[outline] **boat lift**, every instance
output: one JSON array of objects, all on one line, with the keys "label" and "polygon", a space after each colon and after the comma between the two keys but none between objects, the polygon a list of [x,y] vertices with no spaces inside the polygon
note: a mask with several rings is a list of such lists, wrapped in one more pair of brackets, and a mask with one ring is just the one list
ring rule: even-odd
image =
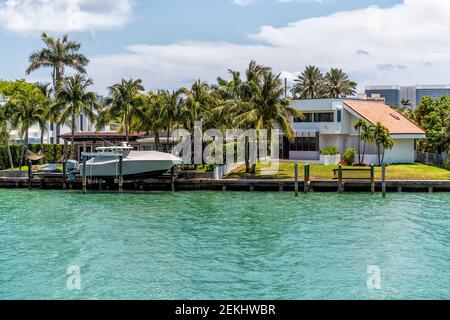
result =
[{"label": "boat lift", "polygon": [[[113,152],[84,152],[81,154],[82,158],[81,175],[82,179],[83,193],[87,192],[88,175],[86,171],[86,165],[88,158],[92,158],[100,156],[105,157],[113,157],[119,160],[116,166],[116,175],[117,179],[116,180],[118,184],[119,188],[119,193],[123,193],[123,181],[124,183],[123,174],[123,159],[124,153],[120,151],[115,151]],[[92,165],[91,167],[90,177],[92,178]]]}]

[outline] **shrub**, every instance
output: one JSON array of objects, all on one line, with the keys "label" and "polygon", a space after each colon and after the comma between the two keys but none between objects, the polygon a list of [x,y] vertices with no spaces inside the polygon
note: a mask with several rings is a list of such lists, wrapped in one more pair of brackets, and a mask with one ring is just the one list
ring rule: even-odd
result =
[{"label": "shrub", "polygon": [[356,155],[356,150],[354,148],[350,148],[346,150],[343,156],[343,158],[349,165],[353,165],[355,161]]},{"label": "shrub", "polygon": [[[57,163],[61,158],[63,154],[64,145],[53,144],[44,144],[43,147],[44,156],[43,163]],[[9,158],[7,151],[6,146],[0,144],[0,170],[4,170],[10,168]],[[10,148],[15,168],[18,167],[20,163],[20,158],[23,146],[24,145],[20,145],[14,144],[9,146]],[[39,152],[41,148],[39,144],[37,145],[29,145],[28,147],[32,152],[37,153]],[[67,149],[68,154],[70,154],[70,144]],[[25,165],[25,163],[22,164]]]},{"label": "shrub", "polygon": [[324,155],[335,155],[339,154],[340,150],[336,147],[326,147],[326,148],[322,150],[321,154]]}]

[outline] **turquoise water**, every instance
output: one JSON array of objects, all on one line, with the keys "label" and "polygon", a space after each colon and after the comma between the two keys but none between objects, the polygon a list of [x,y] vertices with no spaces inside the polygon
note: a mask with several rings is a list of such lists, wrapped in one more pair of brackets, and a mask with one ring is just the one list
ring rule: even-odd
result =
[{"label": "turquoise water", "polygon": [[[78,192],[0,190],[0,299],[43,299],[331,299],[375,299],[450,298],[450,194],[390,194],[383,200],[380,195],[358,194],[312,194],[296,198],[290,193],[225,193],[203,192],[182,193],[82,194]],[[369,290],[367,286],[367,268],[370,264],[379,266],[381,273],[381,290]],[[81,269],[81,290],[68,290],[66,269],[73,264]]]}]

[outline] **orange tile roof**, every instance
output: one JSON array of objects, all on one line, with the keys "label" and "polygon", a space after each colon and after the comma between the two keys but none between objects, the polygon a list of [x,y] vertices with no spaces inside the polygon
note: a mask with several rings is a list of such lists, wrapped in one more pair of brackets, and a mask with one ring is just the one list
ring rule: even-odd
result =
[{"label": "orange tile roof", "polygon": [[344,102],[345,106],[349,108],[358,114],[367,121],[374,125],[379,122],[389,130],[391,134],[426,134],[426,132],[411,120],[387,105],[385,103],[376,101],[354,100],[345,100]]}]

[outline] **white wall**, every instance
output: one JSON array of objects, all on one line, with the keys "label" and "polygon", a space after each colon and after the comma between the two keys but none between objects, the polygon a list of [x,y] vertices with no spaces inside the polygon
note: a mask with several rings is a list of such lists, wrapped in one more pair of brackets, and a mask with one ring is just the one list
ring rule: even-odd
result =
[{"label": "white wall", "polygon": [[[404,163],[414,163],[415,161],[414,139],[394,139],[394,146],[392,150],[387,150],[385,156],[385,163],[389,164]],[[378,158],[376,154],[365,154],[364,163],[368,165],[373,164],[378,165]],[[358,156],[355,158],[358,159]]]}]

